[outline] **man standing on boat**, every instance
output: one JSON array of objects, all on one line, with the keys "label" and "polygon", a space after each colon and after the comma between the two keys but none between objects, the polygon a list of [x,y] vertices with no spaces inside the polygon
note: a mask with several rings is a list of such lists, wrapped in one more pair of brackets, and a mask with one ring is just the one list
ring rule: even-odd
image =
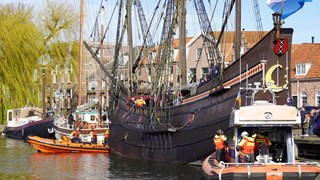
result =
[{"label": "man standing on boat", "polygon": [[215,137],[214,135],[214,140],[213,140],[214,142],[216,155],[216,159],[218,162],[223,161],[225,162],[226,161],[225,156],[226,158],[226,149],[228,145],[227,138],[223,133],[223,132],[220,128],[216,133]]},{"label": "man standing on boat", "polygon": [[254,161],[254,140],[251,136],[250,138],[248,132],[244,131],[243,131],[241,135],[242,138],[238,145],[237,144],[236,150],[239,151],[240,151],[240,163],[253,163]]},{"label": "man standing on boat", "polygon": [[68,117],[68,123],[71,130],[73,127],[73,125],[75,121],[73,116],[71,112]]},{"label": "man standing on boat", "polygon": [[272,144],[268,137],[266,136],[265,135],[265,134],[261,132],[257,132],[254,136],[253,139],[254,137],[255,146],[254,148],[255,152],[255,156],[259,155],[259,146],[263,143],[265,143],[268,151],[270,145]]}]

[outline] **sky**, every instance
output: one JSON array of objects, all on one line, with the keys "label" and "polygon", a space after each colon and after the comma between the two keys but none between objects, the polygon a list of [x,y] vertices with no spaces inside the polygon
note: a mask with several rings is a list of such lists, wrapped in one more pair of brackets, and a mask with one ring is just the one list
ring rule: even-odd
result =
[{"label": "sky", "polygon": [[[302,43],[311,43],[311,37],[314,36],[315,43],[320,43],[320,19],[316,19],[320,17],[320,0],[312,0],[312,2],[306,2],[303,8],[289,17],[285,19],[285,23],[283,27],[294,28],[293,43],[297,44]],[[256,30],[255,21],[252,5],[252,0],[242,0],[242,7],[243,11],[242,20],[242,29],[254,31]],[[84,25],[85,33],[84,38],[89,37],[92,31],[92,25],[101,0],[85,0],[86,15],[92,17],[84,22],[91,25]],[[266,5],[266,0],[259,0],[259,7],[264,31],[269,31],[273,28],[272,15],[273,11]],[[1,0],[0,4],[17,3],[23,3],[35,7],[35,10],[41,10],[44,6],[47,0]],[[197,23],[197,19],[193,17],[187,17],[187,22],[188,36],[196,35],[200,33]],[[154,0],[141,0],[146,16],[151,19],[154,9],[156,1]],[[107,19],[109,18],[113,8],[115,0],[102,0],[106,7],[105,14],[106,12],[105,24],[108,23]],[[217,23],[212,23],[212,30],[220,30],[221,15],[217,17],[215,14],[214,19]],[[55,1],[68,2],[76,8],[79,9],[79,0],[57,0]],[[206,0],[204,0],[207,4],[206,8],[207,12],[213,12],[215,0],[209,0],[211,3],[211,7]],[[116,33],[116,28],[112,27],[111,26],[110,31],[113,35],[108,36],[106,41],[112,41]],[[138,23],[137,18],[135,18],[133,24]],[[191,1],[187,0],[188,3],[192,5]],[[191,13],[186,16],[196,15]],[[210,13],[207,14],[211,17]],[[137,29],[133,30],[137,32]]]}]

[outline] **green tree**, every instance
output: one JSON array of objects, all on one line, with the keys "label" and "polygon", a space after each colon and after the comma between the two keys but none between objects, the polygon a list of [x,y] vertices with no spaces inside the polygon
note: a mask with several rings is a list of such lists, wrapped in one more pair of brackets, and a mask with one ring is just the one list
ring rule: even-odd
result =
[{"label": "green tree", "polygon": [[42,34],[35,25],[32,20],[32,8],[22,4],[15,5],[11,4],[6,5],[0,6],[0,25],[1,29],[0,34],[0,60],[1,64],[0,69],[0,88],[1,118],[1,122],[4,122],[6,111],[8,108],[19,107],[27,105],[38,105],[39,101],[37,95],[39,91],[39,82],[34,76],[35,70],[41,68],[37,62],[39,56],[44,50]]},{"label": "green tree", "polygon": [[[69,4],[62,4],[52,1],[47,1],[47,5],[43,10],[39,12],[35,20],[32,19],[34,11],[32,7],[21,4],[16,5],[12,4],[4,5],[0,5],[0,60],[1,64],[0,69],[0,101],[1,123],[4,122],[7,109],[25,106],[28,105],[41,106],[41,74],[43,62],[46,64],[47,73],[59,66],[63,70],[67,66],[72,68],[74,73],[76,73],[78,54],[78,42],[75,42],[77,25],[77,14]],[[50,74],[46,73],[47,85],[52,82]],[[46,62],[40,57],[49,57]]]}]

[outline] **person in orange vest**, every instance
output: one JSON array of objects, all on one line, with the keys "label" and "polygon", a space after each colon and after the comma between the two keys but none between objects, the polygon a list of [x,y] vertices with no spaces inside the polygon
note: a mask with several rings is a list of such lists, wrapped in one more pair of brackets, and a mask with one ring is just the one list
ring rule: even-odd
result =
[{"label": "person in orange vest", "polygon": [[216,133],[213,140],[215,147],[216,156],[216,160],[219,162],[222,161],[226,161],[225,156],[226,158],[226,151],[228,144],[227,137],[224,135],[222,130],[220,128]]},{"label": "person in orange vest", "polygon": [[104,143],[106,146],[109,142],[109,138],[110,136],[108,128],[105,133]]},{"label": "person in orange vest", "polygon": [[80,143],[81,141],[80,137],[81,135],[79,127],[77,127],[76,130],[71,133],[71,137],[73,138],[70,140],[74,143]]},{"label": "person in orange vest", "polygon": [[96,144],[97,142],[97,134],[95,130],[94,129],[93,127],[90,133],[91,137],[91,142],[92,144]]},{"label": "person in orange vest", "polygon": [[236,149],[239,153],[240,151],[240,163],[253,163],[254,161],[254,138],[250,137],[249,136],[248,132],[244,131],[243,131],[241,135],[242,138],[238,145],[237,144]]},{"label": "person in orange vest", "polygon": [[140,98],[135,101],[136,106],[141,106],[139,107],[144,106],[146,105],[146,103],[142,96]]},{"label": "person in orange vest", "polygon": [[254,151],[255,151],[255,155],[258,155],[259,153],[259,146],[263,143],[265,143],[267,147],[268,150],[270,148],[268,147],[272,144],[268,137],[263,134],[264,133],[259,132],[257,133],[255,134],[257,135],[253,135],[254,140],[255,144]]}]

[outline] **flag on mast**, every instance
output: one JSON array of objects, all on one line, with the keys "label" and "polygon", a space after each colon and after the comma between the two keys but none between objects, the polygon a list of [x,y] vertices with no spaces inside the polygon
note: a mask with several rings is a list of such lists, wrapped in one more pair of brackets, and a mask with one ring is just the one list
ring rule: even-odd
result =
[{"label": "flag on mast", "polygon": [[[269,6],[272,10],[276,12],[281,12],[282,10],[282,18],[283,20],[296,12],[304,6],[305,2],[312,2],[312,0],[267,0],[267,6]],[[283,8],[282,6],[283,3]]]},{"label": "flag on mast", "polygon": [[236,99],[240,108],[241,105],[241,96],[240,91],[239,91]]}]

